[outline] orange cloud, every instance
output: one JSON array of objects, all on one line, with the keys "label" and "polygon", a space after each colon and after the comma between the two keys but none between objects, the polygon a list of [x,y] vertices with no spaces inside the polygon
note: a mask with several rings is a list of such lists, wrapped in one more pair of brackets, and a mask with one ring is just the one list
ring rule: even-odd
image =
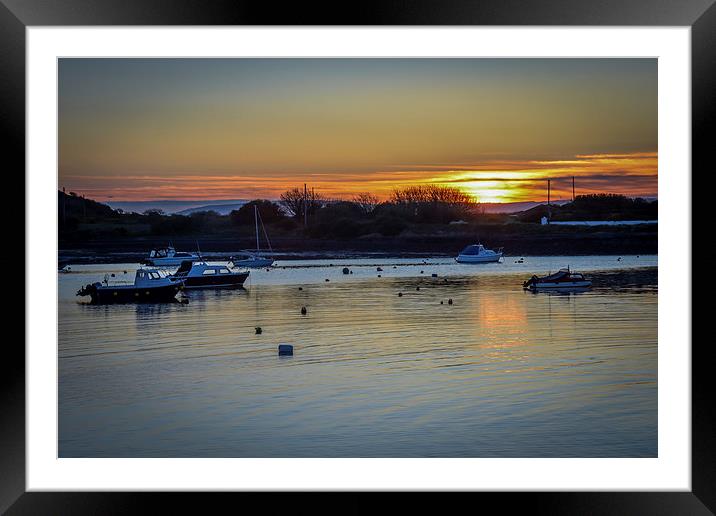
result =
[{"label": "orange cloud", "polygon": [[95,199],[135,201],[169,199],[206,200],[248,198],[276,198],[286,189],[306,183],[325,195],[335,198],[349,198],[357,192],[369,191],[384,199],[397,187],[429,183],[456,186],[472,194],[480,202],[504,202],[540,200],[546,197],[547,179],[552,179],[552,198],[570,198],[572,193],[572,177],[575,177],[577,194],[596,193],[617,193],[635,196],[654,196],[657,192],[658,156],[656,152],[579,154],[568,159],[513,160],[495,159],[469,163],[414,165],[405,170],[403,166],[391,166],[376,171],[294,174],[283,170],[272,173],[248,175],[205,175],[200,173],[174,176],[158,176],[151,173],[109,177],[105,176],[63,175],[64,187]]}]

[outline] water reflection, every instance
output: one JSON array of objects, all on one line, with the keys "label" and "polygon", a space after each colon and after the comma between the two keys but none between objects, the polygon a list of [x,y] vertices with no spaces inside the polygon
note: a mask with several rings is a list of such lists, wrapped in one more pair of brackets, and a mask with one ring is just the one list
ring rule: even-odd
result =
[{"label": "water reflection", "polygon": [[[532,294],[521,290],[521,276],[496,274],[475,276],[370,278],[355,282],[249,284],[246,290],[189,291],[190,304],[86,306],[61,292],[72,287],[72,274],[61,275],[59,314],[59,456],[164,456],[407,457],[537,457],[656,456],[657,285],[655,269],[593,274],[594,288],[587,292]],[[278,343],[294,344],[293,357],[278,357]],[[318,279],[329,272],[314,267]]]}]

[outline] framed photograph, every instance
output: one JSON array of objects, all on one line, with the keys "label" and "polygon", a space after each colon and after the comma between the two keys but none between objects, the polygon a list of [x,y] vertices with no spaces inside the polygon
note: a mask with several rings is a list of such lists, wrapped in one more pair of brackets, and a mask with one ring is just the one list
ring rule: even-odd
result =
[{"label": "framed photograph", "polygon": [[[713,114],[716,9],[708,2],[628,3],[562,5],[558,0],[518,6],[496,2],[367,6],[353,21],[318,12],[270,12],[236,3],[28,2],[1,0],[4,138],[16,172],[13,198],[24,193],[24,240],[24,287],[24,313],[25,349],[13,348],[5,364],[1,510],[15,512],[124,512],[133,508],[139,491],[451,491],[524,493],[523,502],[549,513],[710,513],[714,510],[714,422],[702,349],[691,342],[692,172],[707,161],[706,126]],[[15,246],[6,268],[16,269]]]}]

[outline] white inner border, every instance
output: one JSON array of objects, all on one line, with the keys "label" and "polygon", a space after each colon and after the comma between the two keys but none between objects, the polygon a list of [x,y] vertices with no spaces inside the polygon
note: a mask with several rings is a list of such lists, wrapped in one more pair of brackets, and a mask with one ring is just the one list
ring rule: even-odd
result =
[{"label": "white inner border", "polygon": [[[27,380],[27,490],[219,490],[298,489],[579,490],[690,490],[691,414],[690,380],[691,338],[690,308],[691,246],[690,196],[691,168],[690,28],[573,27],[294,28],[146,28],[68,28],[28,27],[27,32],[27,271]],[[56,287],[57,224],[57,57],[88,57],[172,56],[181,57],[233,56],[380,57],[658,57],[659,161],[659,244],[658,459],[245,459],[57,459],[57,324]]]}]

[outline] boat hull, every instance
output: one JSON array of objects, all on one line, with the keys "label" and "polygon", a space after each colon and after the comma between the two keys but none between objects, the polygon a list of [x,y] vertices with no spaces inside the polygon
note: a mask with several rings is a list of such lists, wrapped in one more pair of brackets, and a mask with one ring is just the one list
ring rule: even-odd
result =
[{"label": "boat hull", "polygon": [[474,255],[459,255],[456,259],[455,257],[456,262],[465,264],[492,263],[499,262],[502,257],[501,253],[493,255],[486,256]]},{"label": "boat hull", "polygon": [[196,260],[200,258],[196,256],[191,257],[169,258],[147,258],[142,261],[141,264],[157,267],[162,267],[179,266],[183,261],[190,260]]},{"label": "boat hull", "polygon": [[149,303],[172,302],[176,300],[176,295],[183,288],[181,283],[154,287],[127,287],[121,286],[117,287],[107,286],[96,287],[89,292],[92,304],[142,303]]},{"label": "boat hull", "polygon": [[184,285],[186,289],[197,289],[220,288],[236,288],[241,287],[249,275],[248,271],[244,273],[226,274],[219,275],[188,277],[184,278]]},{"label": "boat hull", "polygon": [[529,285],[529,290],[559,289],[590,288],[591,286],[591,281],[571,281],[569,282],[540,282],[533,284]]}]

